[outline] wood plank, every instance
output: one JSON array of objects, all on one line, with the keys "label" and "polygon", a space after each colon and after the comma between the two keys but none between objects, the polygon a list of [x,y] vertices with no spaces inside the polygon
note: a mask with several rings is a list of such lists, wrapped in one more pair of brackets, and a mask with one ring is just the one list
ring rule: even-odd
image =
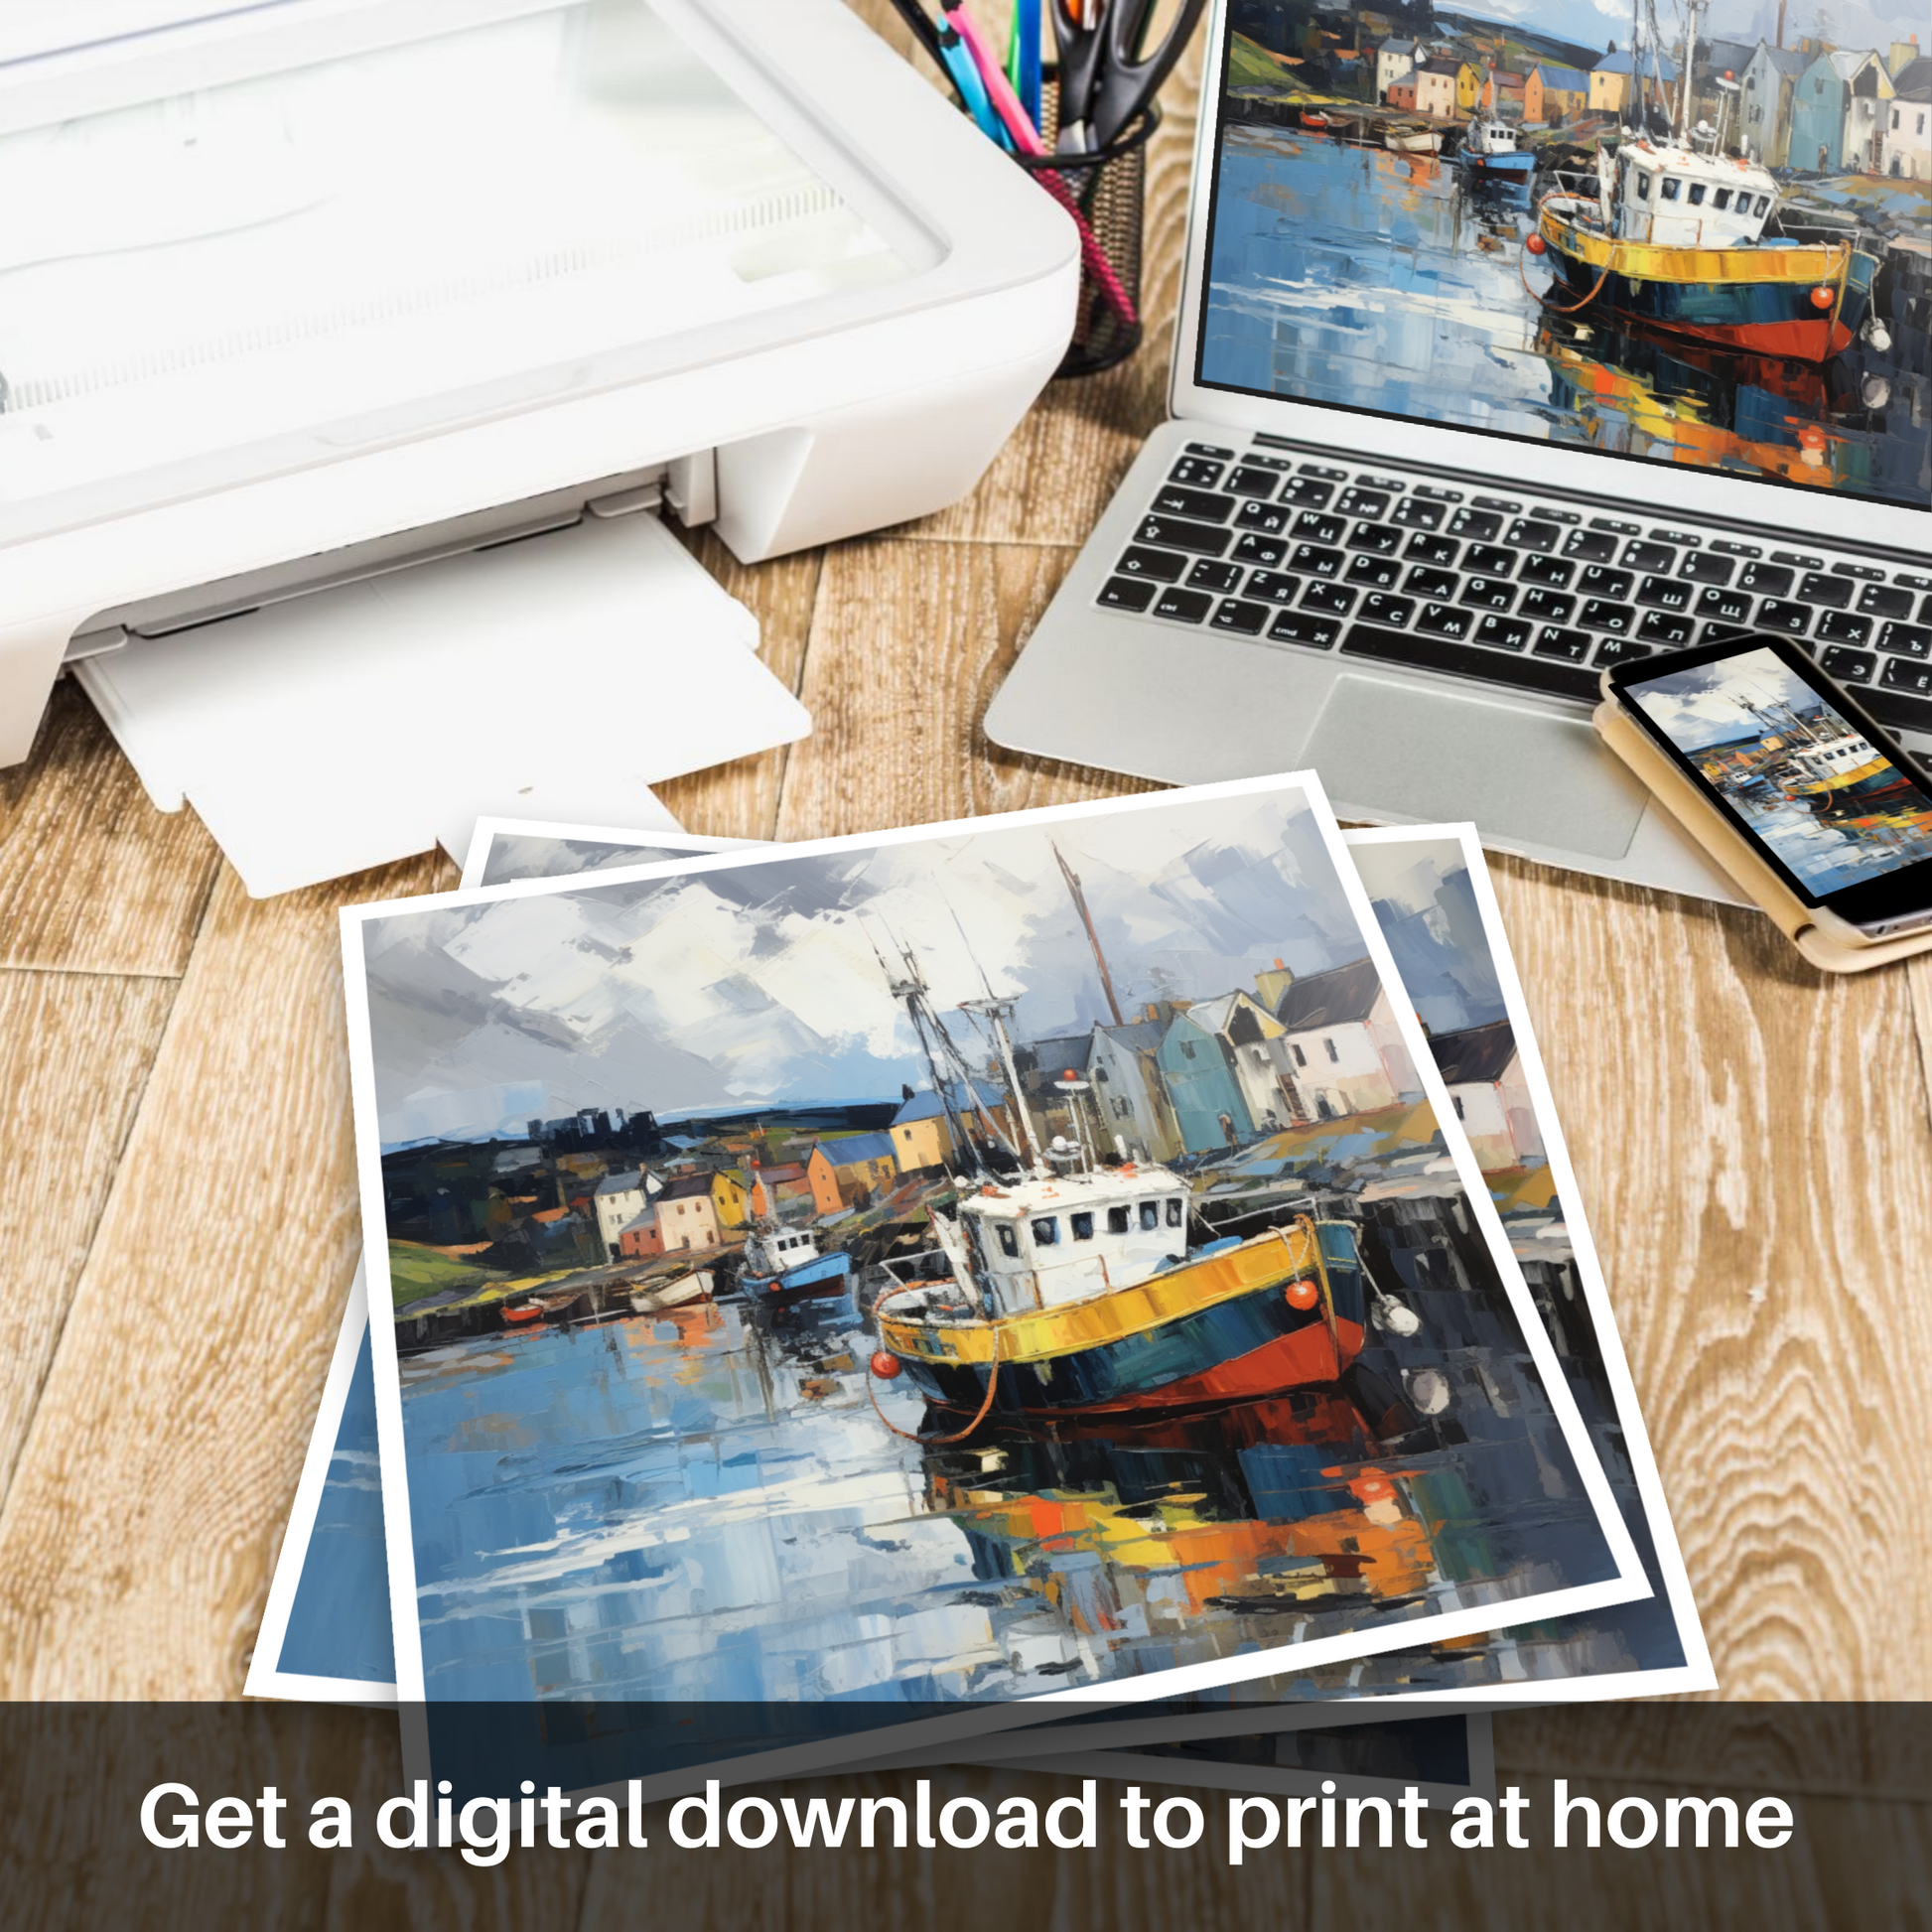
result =
[{"label": "wood plank", "polygon": [[169,815],[156,811],[99,717],[71,679],[58,683],[30,759],[0,771],[0,966],[172,977],[181,975],[218,861],[212,841],[191,810]]},{"label": "wood plank", "polygon": [[787,839],[829,836],[1132,792],[1151,787],[1120,775],[1018,757],[991,748],[979,726],[985,707],[1071,560],[1069,551],[1039,547],[922,542],[889,538],[841,544],[826,553],[802,695],[815,716],[815,736],[794,748],[785,776],[776,836]]},{"label": "wood plank", "polygon": [[8,1344],[0,1365],[0,1499],[5,1494],[45,1380],[179,984],[171,979],[0,971],[0,1143],[11,1151],[7,1185],[0,1192],[0,1253],[7,1256]]},{"label": "wood plank", "polygon": [[169,1021],[0,1517],[0,1697],[181,1698],[237,1696],[360,1238],[354,1190],[336,906],[454,883],[448,863],[424,859],[272,900],[251,900],[225,866]]},{"label": "wood plank", "polygon": [[1932,1694],[1932,1656],[1897,1634],[1932,1629],[1932,1444],[1918,1424],[1914,1395],[1932,1373],[1932,1306],[1912,1288],[1913,1259],[1932,1250],[1932,1130],[1917,1077],[1909,979],[1895,970],[1849,978],[1815,973],[1760,915],[1496,860],[1497,893],[1519,964],[1723,1688],[1726,1698],[1922,1698]]}]

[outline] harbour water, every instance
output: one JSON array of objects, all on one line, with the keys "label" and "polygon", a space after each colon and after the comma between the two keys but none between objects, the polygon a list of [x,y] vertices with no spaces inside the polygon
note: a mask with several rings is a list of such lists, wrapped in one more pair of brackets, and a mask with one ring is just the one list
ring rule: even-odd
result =
[{"label": "harbour water", "polygon": [[1204,381],[1597,450],[1923,503],[1929,500],[1925,343],[1901,331],[1884,353],[1862,342],[1821,367],[1757,357],[1549,313],[1532,293],[1552,286],[1551,270],[1521,252],[1533,221],[1529,191],[1468,184],[1452,160],[1403,155],[1329,135],[1235,124],[1222,137],[1200,369]]}]

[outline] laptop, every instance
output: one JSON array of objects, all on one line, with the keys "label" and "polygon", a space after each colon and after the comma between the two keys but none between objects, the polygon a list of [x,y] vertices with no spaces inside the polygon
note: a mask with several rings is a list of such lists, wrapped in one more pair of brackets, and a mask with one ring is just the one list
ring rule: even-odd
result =
[{"label": "laptop", "polygon": [[[1932,755],[1932,256],[1923,192],[1888,189],[1882,129],[1838,176],[1790,173],[1792,89],[1739,140],[1741,89],[1700,52],[1686,100],[1669,55],[1608,56],[1565,37],[1597,17],[1556,0],[1491,36],[1470,15],[1444,16],[1421,38],[1401,22],[1265,0],[1219,0],[1211,19],[1168,421],[1149,438],[986,715],[988,737],[1012,750],[1181,784],[1313,766],[1342,817],[1384,824],[1473,819],[1488,846],[1587,873],[1741,903],[1740,896],[1596,741],[1588,721],[1604,666],[1746,627],[1797,637],[1922,759]],[[1900,7],[1898,13],[1893,65],[1915,59]]]}]

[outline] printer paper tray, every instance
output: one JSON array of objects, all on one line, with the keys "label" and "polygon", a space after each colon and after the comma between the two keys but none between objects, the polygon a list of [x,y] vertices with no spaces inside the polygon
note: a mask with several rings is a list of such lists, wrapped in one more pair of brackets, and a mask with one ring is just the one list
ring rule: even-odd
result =
[{"label": "printer paper tray", "polygon": [[293,890],[442,846],[460,858],[479,815],[645,825],[670,823],[648,790],[650,783],[798,739],[811,728],[803,706],[756,657],[757,620],[719,587],[652,515],[588,519],[570,528],[386,574],[87,658],[72,666],[162,810],[193,803],[255,897]]}]

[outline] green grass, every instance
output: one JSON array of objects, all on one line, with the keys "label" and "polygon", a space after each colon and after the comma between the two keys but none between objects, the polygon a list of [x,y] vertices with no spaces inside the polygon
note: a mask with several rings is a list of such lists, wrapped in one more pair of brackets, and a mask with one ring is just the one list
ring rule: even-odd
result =
[{"label": "green grass", "polygon": [[1232,38],[1227,76],[1227,85],[1269,85],[1286,88],[1290,83],[1289,73],[1256,43],[1237,32]]},{"label": "green grass", "polygon": [[390,1239],[388,1246],[393,1305],[398,1308],[446,1291],[470,1292],[505,1278],[501,1272],[482,1268],[446,1256],[421,1245]]}]

